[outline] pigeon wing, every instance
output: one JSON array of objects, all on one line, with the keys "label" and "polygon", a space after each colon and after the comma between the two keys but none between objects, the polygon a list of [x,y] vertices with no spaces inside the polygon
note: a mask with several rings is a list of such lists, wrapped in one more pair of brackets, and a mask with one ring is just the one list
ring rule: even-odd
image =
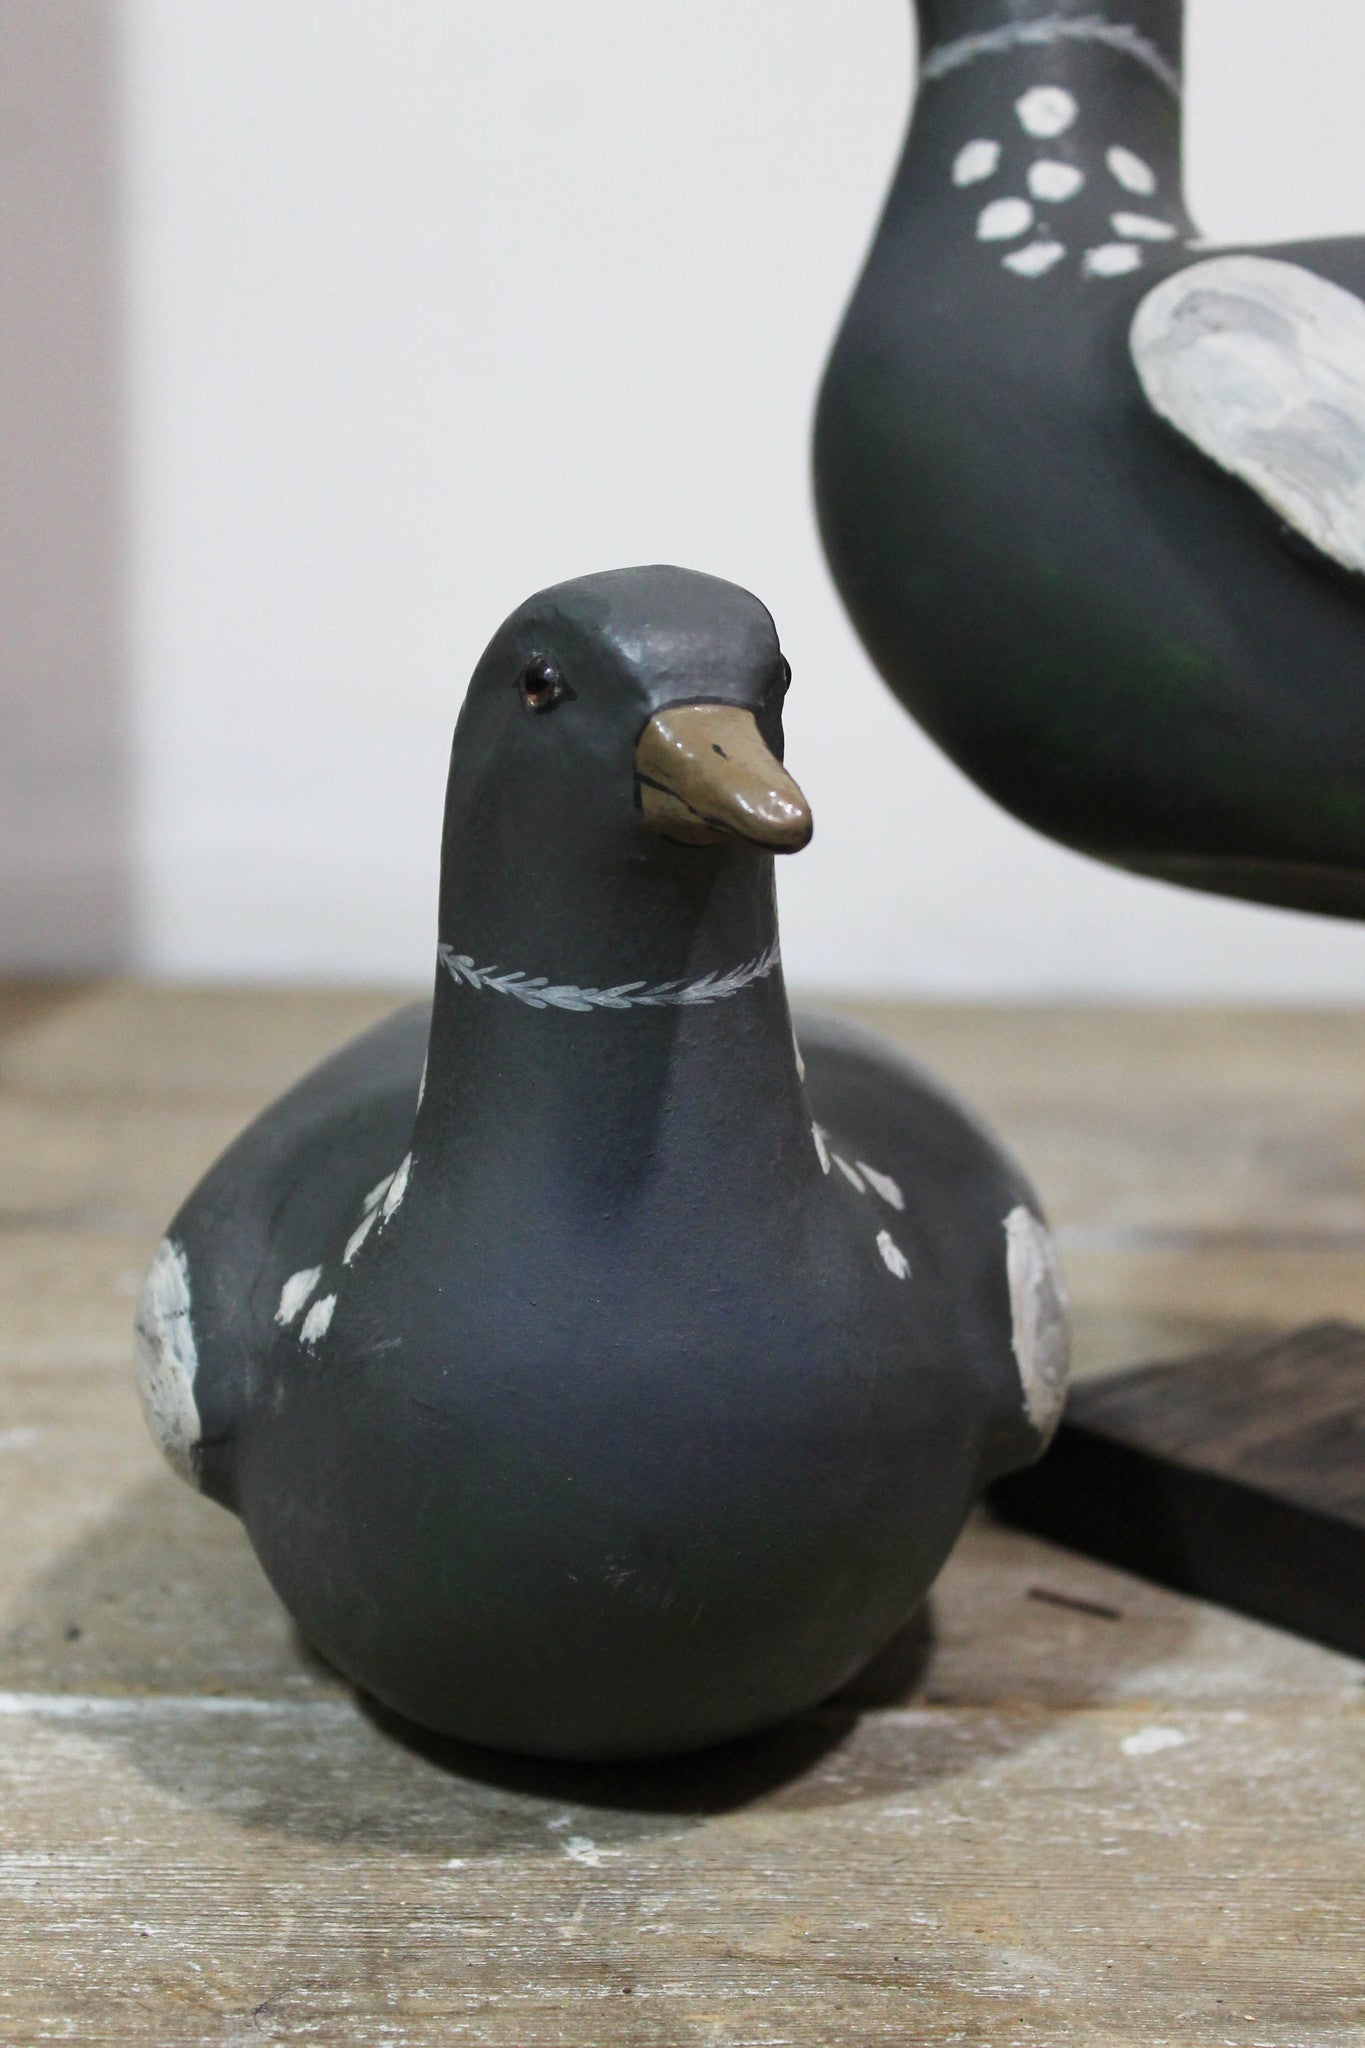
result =
[{"label": "pigeon wing", "polygon": [[1365,303],[1351,292],[1294,263],[1249,255],[1227,255],[1197,262],[1165,280],[1143,298],[1132,324],[1129,344],[1138,376],[1152,409],[1223,469],[1241,479],[1313,546],[1346,569],[1365,574]]}]

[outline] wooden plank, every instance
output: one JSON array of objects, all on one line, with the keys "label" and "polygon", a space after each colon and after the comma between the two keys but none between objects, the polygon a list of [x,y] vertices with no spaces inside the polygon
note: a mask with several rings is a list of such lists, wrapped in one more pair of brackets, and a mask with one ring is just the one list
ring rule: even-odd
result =
[{"label": "wooden plank", "polygon": [[1082,1384],[1072,1391],[1054,1446],[1041,1464],[998,1483],[992,1500],[1011,1521],[1179,1588],[1289,1627],[1365,1657],[1365,1329],[1328,1322],[1279,1337]]},{"label": "wooden plank", "polygon": [[[149,1705],[29,1701],[6,1716],[6,1842],[0,1889],[9,1911],[0,2035],[17,2043],[287,2041],[530,2044],[1039,2042],[1050,2044],[1260,2043],[1331,2048],[1361,2039],[1359,1716],[1344,1708],[1242,1719],[1195,1711],[1156,1723],[1141,1712],[1039,1716],[927,1709],[825,1718],[739,1754],[616,1784],[535,1773],[400,1738],[346,1705],[164,1701]],[[1343,1792],[1343,1758],[1355,1765],[1354,1791]]]},{"label": "wooden plank", "polygon": [[1264,1490],[1288,1504],[1339,1517],[1365,1533],[1365,1478],[1360,1465],[1365,1448],[1365,1330],[1347,1324],[1326,1322],[1280,1338],[1183,1361],[1180,1368],[1145,1368],[1084,1390],[1077,1409],[1090,1427],[1116,1436],[1141,1422],[1142,1443],[1156,1455],[1195,1463],[1222,1477]]}]

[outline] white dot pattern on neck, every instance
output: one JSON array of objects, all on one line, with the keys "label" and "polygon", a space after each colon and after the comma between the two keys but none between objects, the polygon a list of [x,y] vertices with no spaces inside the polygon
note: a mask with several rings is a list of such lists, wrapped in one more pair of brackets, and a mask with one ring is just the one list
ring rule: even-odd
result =
[{"label": "white dot pattern on neck", "polygon": [[1121,146],[1113,146],[1106,152],[1106,164],[1111,174],[1124,189],[1140,196],[1151,197],[1157,190],[1156,174],[1147,163],[1133,152]]},{"label": "white dot pattern on neck", "polygon": [[1027,200],[1011,196],[991,202],[982,212],[978,220],[977,233],[979,240],[988,241],[1014,239],[1026,232],[1033,224],[1033,208]]},{"label": "white dot pattern on neck", "polygon": [[1140,267],[1143,259],[1141,249],[1132,244],[1108,243],[1092,248],[1085,253],[1083,266],[1086,276],[1110,278],[1129,274]]},{"label": "white dot pattern on neck", "polygon": [[1021,124],[1027,133],[1037,138],[1052,139],[1064,134],[1074,123],[1079,112],[1077,100],[1063,87],[1039,85],[1030,89],[1016,103],[1016,113]]},{"label": "white dot pattern on neck", "polygon": [[1064,202],[1074,197],[1082,188],[1085,182],[1084,175],[1078,167],[1066,162],[1044,159],[1030,166],[1027,177],[1030,192],[1036,200],[1053,203]]},{"label": "white dot pattern on neck", "polygon": [[1007,254],[1001,259],[1003,266],[1014,274],[1030,279],[1040,277],[1055,267],[1066,255],[1066,245],[1056,241],[1038,240]]},{"label": "white dot pattern on neck", "polygon": [[[1002,267],[1016,277],[1034,281],[1050,273],[1069,256],[1067,245],[1058,239],[1044,209],[1072,201],[1088,184],[1086,170],[1061,156],[1041,153],[1021,168],[1030,197],[1012,193],[988,202],[976,216],[976,236],[980,242],[1017,242],[1033,231],[1031,241],[999,257]],[[1176,240],[1179,226],[1153,213],[1119,210],[1109,217],[1112,239],[1082,250],[1079,269],[1086,279],[1121,278],[1143,267],[1143,246]],[[1014,104],[1021,128],[1030,135],[1051,140],[1074,127],[1083,111],[1074,95],[1061,86],[1039,84],[1030,88]],[[953,185],[967,187],[997,176],[1006,160],[1006,148],[996,137],[976,136],[962,143],[952,164]],[[1127,191],[1150,198],[1157,192],[1157,173],[1133,151],[1115,143],[1105,150],[1104,161],[1112,178]]]},{"label": "white dot pattern on neck", "polygon": [[1111,217],[1111,224],[1116,234],[1130,239],[1161,242],[1174,239],[1178,231],[1173,224],[1159,218],[1128,212],[1118,212]]},{"label": "white dot pattern on neck", "polygon": [[960,150],[954,162],[952,175],[954,184],[959,187],[965,187],[985,180],[994,175],[999,166],[1001,155],[1000,143],[982,138],[970,141]]}]

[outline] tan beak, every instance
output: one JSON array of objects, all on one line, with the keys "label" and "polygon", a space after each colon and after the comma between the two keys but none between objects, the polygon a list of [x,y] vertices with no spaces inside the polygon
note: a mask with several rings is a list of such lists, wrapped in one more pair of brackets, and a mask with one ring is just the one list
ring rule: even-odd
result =
[{"label": "tan beak", "polygon": [[811,811],[800,789],[770,751],[751,711],[723,704],[697,703],[672,705],[653,715],[639,739],[635,759],[645,824],[665,837],[691,844],[713,843],[723,835],[736,836],[776,852],[796,852],[808,845],[813,829]]}]

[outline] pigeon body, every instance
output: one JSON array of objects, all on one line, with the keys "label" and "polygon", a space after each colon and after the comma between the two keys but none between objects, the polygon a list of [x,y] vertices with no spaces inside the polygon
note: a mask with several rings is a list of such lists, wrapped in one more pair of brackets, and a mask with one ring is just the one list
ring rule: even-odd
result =
[{"label": "pigeon body", "polygon": [[772,853],[804,844],[810,816],[780,761],[785,666],[768,613],[735,587],[675,569],[588,578],[532,598],[499,632],[475,675],[457,730],[447,797],[435,994],[344,1049],[255,1122],[187,1201],[156,1255],[139,1314],[140,1377],[149,1421],[181,1473],[242,1516],[268,1574],[312,1643],[355,1682],[415,1721],[487,1745],[579,1758],[666,1753],[741,1734],[828,1694],[887,1642],[921,1599],[982,1485],[1042,1450],[1062,1402],[1067,1346],[1060,1282],[1035,1197],[989,1137],[925,1075],[847,1026],[803,1021],[796,1053],[777,946]]}]

